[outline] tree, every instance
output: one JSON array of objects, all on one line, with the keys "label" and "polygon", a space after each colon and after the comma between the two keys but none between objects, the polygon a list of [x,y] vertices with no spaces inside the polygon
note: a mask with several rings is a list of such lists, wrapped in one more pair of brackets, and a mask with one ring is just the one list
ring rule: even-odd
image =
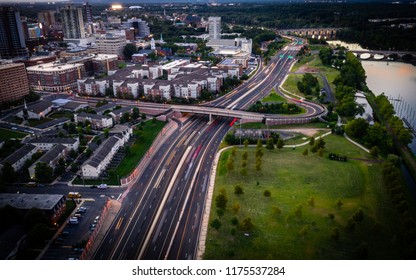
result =
[{"label": "tree", "polygon": [[272,210],[275,216],[276,215],[278,216],[281,215],[282,211],[280,207],[276,206],[272,206]]},{"label": "tree", "polygon": [[36,225],[40,223],[48,225],[49,223],[44,211],[38,208],[32,208],[25,214],[24,219],[24,225],[25,225],[27,229],[29,229]]},{"label": "tree", "polygon": [[306,156],[308,155],[308,149],[306,148],[303,152],[302,154]]},{"label": "tree", "polygon": [[217,212],[218,217],[222,217],[224,214],[224,209],[218,208],[216,212]]},{"label": "tree", "polygon": [[323,157],[323,150],[321,147],[318,151],[318,155],[319,157]]},{"label": "tree", "polygon": [[245,139],[243,143],[244,144],[244,148],[247,148],[249,144],[249,140],[247,139]]},{"label": "tree", "polygon": [[333,228],[331,234],[331,238],[336,241],[338,241],[340,236],[340,232],[338,228],[334,227],[336,228]]},{"label": "tree", "polygon": [[130,60],[132,59],[132,55],[136,53],[137,52],[137,48],[135,44],[126,44],[126,45],[123,50],[123,54],[125,58]]},{"label": "tree", "polygon": [[302,204],[298,204],[296,209],[295,211],[295,215],[299,218],[301,218],[303,213],[303,206]]},{"label": "tree", "polygon": [[234,157],[235,157],[237,149],[235,148],[237,147],[233,147],[231,151],[231,155]]},{"label": "tree", "polygon": [[341,208],[343,205],[344,203],[340,200],[342,199],[338,199],[338,200],[336,204],[338,208]]},{"label": "tree", "polygon": [[244,193],[243,190],[243,189],[240,185],[236,185],[234,188],[234,192],[236,195],[240,195]]},{"label": "tree", "polygon": [[18,177],[17,178],[17,174],[14,169],[11,163],[7,162],[5,162],[1,171],[2,177],[5,182],[12,183],[16,181]]},{"label": "tree", "polygon": [[308,205],[313,208],[315,206],[315,202],[314,197],[310,197],[308,200]]},{"label": "tree", "polygon": [[315,138],[313,137],[311,137],[309,142],[310,146],[314,146],[315,144]]},{"label": "tree", "polygon": [[29,246],[35,248],[40,248],[44,246],[44,244],[45,240],[49,238],[49,234],[50,234],[49,228],[46,224],[42,223],[39,223],[35,225],[29,230],[28,239]]},{"label": "tree", "polygon": [[234,170],[234,161],[232,157],[230,157],[232,156],[228,157],[227,164],[226,162],[227,170],[228,172],[232,172],[230,171]]},{"label": "tree", "polygon": [[217,230],[219,230],[219,229],[221,226],[221,221],[217,218],[215,219],[210,222],[210,226]]},{"label": "tree", "polygon": [[307,235],[309,227],[307,226],[309,225],[305,225],[305,227],[304,225],[300,231],[299,230],[299,235],[304,239]]},{"label": "tree", "polygon": [[284,145],[284,143],[283,139],[279,138],[277,142],[277,147],[280,151],[283,147]]},{"label": "tree", "polygon": [[373,158],[377,158],[379,154],[379,150],[378,146],[373,146],[370,150],[370,154]]},{"label": "tree", "polygon": [[272,137],[271,139],[270,137],[267,141],[266,145],[266,149],[271,150],[275,149],[274,148],[274,145]]},{"label": "tree", "polygon": [[245,161],[247,161],[248,157],[248,153],[245,151],[242,155],[242,159]]},{"label": "tree", "polygon": [[265,190],[264,192],[264,196],[266,197],[270,197],[271,196],[271,192],[269,190]]},{"label": "tree", "polygon": [[254,228],[254,224],[252,222],[250,217],[246,217],[241,223],[240,225],[241,229],[245,231],[249,231],[253,229]]},{"label": "tree", "polygon": [[359,209],[355,211],[352,217],[355,222],[360,222],[362,221],[364,217],[364,213],[363,209],[359,208]]},{"label": "tree", "polygon": [[136,108],[133,108],[131,116],[132,119],[136,120],[140,117],[140,113],[139,108],[135,107]]},{"label": "tree", "polygon": [[237,215],[241,207],[239,203],[237,202],[235,202],[232,207],[232,209],[233,213]]},{"label": "tree", "polygon": [[241,171],[241,175],[243,176],[247,176],[248,175],[247,168],[245,167],[243,167]]},{"label": "tree", "polygon": [[218,195],[217,194],[216,201],[216,206],[217,208],[226,209],[227,202],[228,200],[226,192],[227,191],[223,188],[221,188]]},{"label": "tree", "polygon": [[46,163],[42,162],[38,162],[35,167],[35,177],[38,182],[45,183],[50,183],[53,178],[53,168],[51,167]]},{"label": "tree", "polygon": [[366,135],[369,125],[367,121],[365,119],[361,118],[357,118],[350,121],[349,121],[345,127],[345,131],[349,136],[357,139],[361,139]]}]

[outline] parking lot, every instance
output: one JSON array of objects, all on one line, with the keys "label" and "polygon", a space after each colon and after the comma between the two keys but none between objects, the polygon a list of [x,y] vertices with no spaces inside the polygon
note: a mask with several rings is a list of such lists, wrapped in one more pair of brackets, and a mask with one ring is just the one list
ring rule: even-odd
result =
[{"label": "parking lot", "polygon": [[[85,248],[85,246],[99,223],[100,223],[101,215],[107,200],[107,196],[103,195],[97,199],[80,200],[81,202],[66,221],[65,225],[62,226],[56,236],[51,242],[49,247],[41,259],[46,260],[56,260],[79,259]],[[70,219],[75,221],[74,217],[76,217],[77,222],[69,223]]]}]

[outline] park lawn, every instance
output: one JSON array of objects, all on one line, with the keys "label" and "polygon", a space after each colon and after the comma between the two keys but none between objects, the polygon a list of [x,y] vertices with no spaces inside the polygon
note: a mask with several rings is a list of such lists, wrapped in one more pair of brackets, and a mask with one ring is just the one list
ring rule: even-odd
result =
[{"label": "park lawn", "polygon": [[23,138],[28,134],[24,133],[7,129],[0,128],[0,140],[6,141],[7,140],[14,138],[19,138],[17,139]]},{"label": "park lawn", "polygon": [[[405,246],[393,236],[397,234],[395,225],[396,213],[381,185],[381,164],[376,162],[351,159],[346,162],[330,161],[327,154],[333,152],[353,158],[368,158],[367,154],[340,136],[331,135],[325,138],[326,146],[323,158],[309,152],[307,156],[301,155],[305,148],[274,150],[270,151],[263,148],[262,172],[255,171],[255,148],[238,148],[234,160],[234,171],[227,171],[226,162],[231,153],[230,149],[222,153],[218,166],[216,182],[211,208],[210,221],[219,218],[222,226],[217,230],[209,226],[204,259],[359,259],[358,248],[361,244],[367,244],[368,259],[400,259]],[[228,200],[224,216],[218,217],[215,201],[221,187],[226,189]],[[359,207],[364,210],[364,219],[356,224],[354,232],[346,229],[348,220]],[[234,216],[240,221],[249,216],[254,224],[254,230],[244,231],[230,222]],[[247,176],[241,174],[241,156],[244,151],[248,152]],[[243,187],[244,195],[234,195],[234,186],[238,184]],[[332,228],[338,228],[340,233],[339,240],[331,239]],[[241,207],[237,214],[233,213],[232,206],[238,202]],[[295,211],[298,205],[302,205],[301,215],[296,215]],[[277,215],[273,210],[273,206],[278,206],[282,212]],[[266,198],[263,194],[265,190],[270,190],[271,196]],[[315,202],[313,207],[307,202],[312,196]],[[342,207],[336,206],[339,198],[343,203]],[[330,213],[334,215],[333,221],[328,217]]]},{"label": "park lawn", "polygon": [[302,81],[303,75],[304,74],[289,74],[287,77],[287,78],[282,86],[282,88],[290,92],[290,93],[299,95],[303,97],[304,97],[304,94],[300,92],[297,86],[298,81]]}]

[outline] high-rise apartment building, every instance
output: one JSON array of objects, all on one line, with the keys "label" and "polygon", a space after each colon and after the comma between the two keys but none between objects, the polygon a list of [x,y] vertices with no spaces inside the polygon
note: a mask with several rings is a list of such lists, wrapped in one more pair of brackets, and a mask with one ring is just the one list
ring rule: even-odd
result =
[{"label": "high-rise apartment building", "polygon": [[131,29],[132,28],[134,29],[134,33],[135,39],[140,38],[142,38],[150,35],[150,30],[147,22],[140,19],[132,18],[134,19],[128,19],[128,21],[124,23],[123,22],[123,27],[127,29]]},{"label": "high-rise apartment building", "polygon": [[9,64],[0,65],[0,103],[3,103],[17,100],[28,94],[29,94],[29,85],[24,63],[13,63]]},{"label": "high-rise apartment building", "polygon": [[25,42],[25,35],[23,29],[19,11],[12,7],[0,7],[0,54],[1,58],[9,59],[15,57],[23,56],[27,56],[28,53]]},{"label": "high-rise apartment building", "polygon": [[220,39],[221,37],[221,17],[209,17],[208,19],[209,37],[211,39]]},{"label": "high-rise apartment building", "polygon": [[86,23],[91,23],[93,22],[92,7],[88,2],[87,2],[83,4],[84,14],[84,18]]},{"label": "high-rise apartment building", "polygon": [[86,37],[85,34],[83,16],[82,8],[78,8],[74,6],[70,5],[65,7],[60,10],[62,23],[63,27],[64,37],[66,39],[81,39]]},{"label": "high-rise apartment building", "polygon": [[48,36],[52,29],[53,30],[54,29],[56,24],[55,11],[50,10],[48,11],[39,12],[38,15],[38,22],[41,23],[42,23],[42,28],[43,34],[44,36]]}]

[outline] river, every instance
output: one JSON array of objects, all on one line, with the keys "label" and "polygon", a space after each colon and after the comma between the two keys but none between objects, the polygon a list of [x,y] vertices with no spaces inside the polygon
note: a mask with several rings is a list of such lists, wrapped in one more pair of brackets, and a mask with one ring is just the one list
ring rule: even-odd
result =
[{"label": "river", "polygon": [[[392,103],[395,107],[396,113],[399,117],[405,117],[415,129],[416,127],[416,67],[410,64],[397,62],[375,61],[366,61],[361,61],[367,77],[366,81],[369,88],[375,95],[379,95],[383,93],[390,98]],[[350,50],[364,50],[357,44],[350,44],[340,41],[327,41],[331,44],[339,44],[346,47]],[[409,146],[416,155],[416,136]]]},{"label": "river", "polygon": [[[385,62],[371,61],[362,61],[362,65],[366,72],[367,77],[366,81],[369,88],[375,95],[379,95],[383,93],[391,98],[396,111],[396,115],[406,118],[415,129],[416,127],[416,67],[410,64],[394,62],[389,62],[389,65]],[[412,143],[409,146],[416,155],[416,138],[414,138]]]}]

